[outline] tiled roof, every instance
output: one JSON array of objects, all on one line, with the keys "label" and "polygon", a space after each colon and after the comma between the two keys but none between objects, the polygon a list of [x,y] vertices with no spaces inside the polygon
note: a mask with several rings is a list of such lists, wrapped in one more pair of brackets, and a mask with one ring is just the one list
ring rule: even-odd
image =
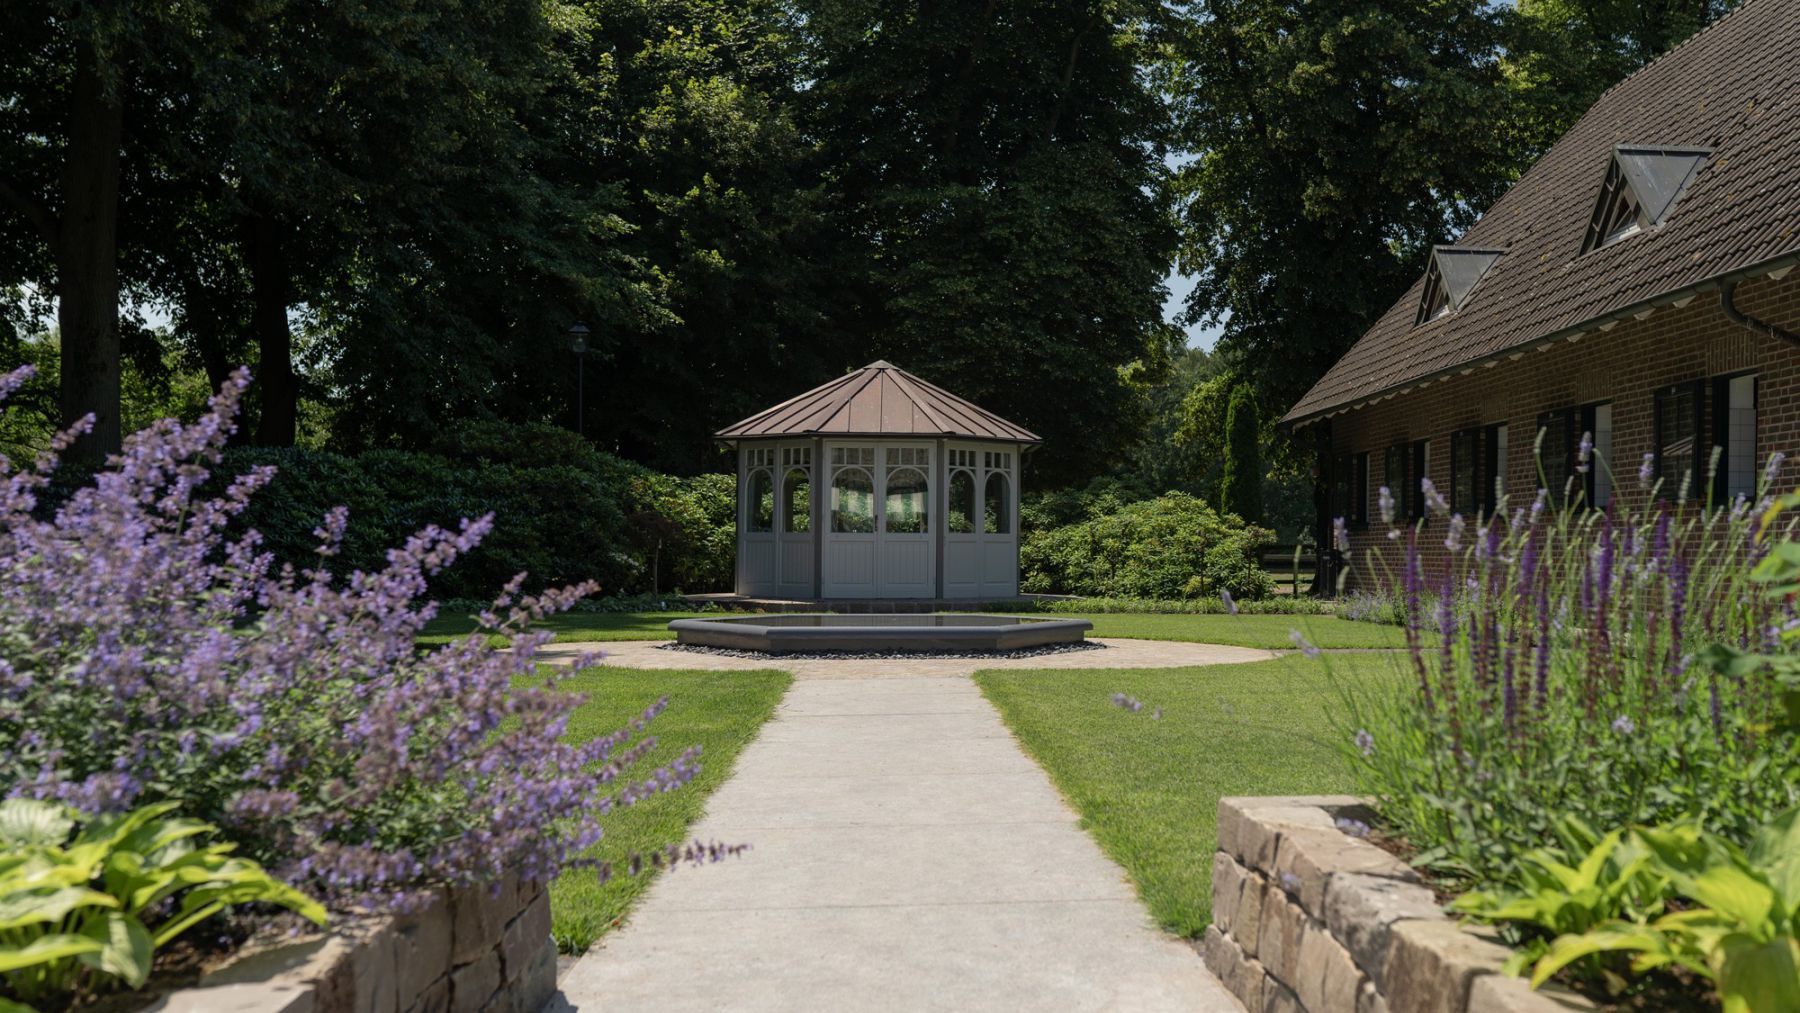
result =
[{"label": "tiled roof", "polygon": [[1034,444],[1042,442],[1035,434],[884,361],[877,361],[719,431],[716,435],[722,439],[824,435],[955,437]]},{"label": "tiled roof", "polygon": [[[1800,0],[1752,0],[1611,89],[1455,244],[1459,247],[1506,250],[1457,312],[1415,325],[1423,278],[1402,296],[1283,418],[1284,423],[1300,423],[1554,336],[1576,332],[1609,316],[1731,274],[1800,254]],[[1620,145],[1711,148],[1711,155],[1660,225],[1582,256],[1582,243],[1616,147]]]}]

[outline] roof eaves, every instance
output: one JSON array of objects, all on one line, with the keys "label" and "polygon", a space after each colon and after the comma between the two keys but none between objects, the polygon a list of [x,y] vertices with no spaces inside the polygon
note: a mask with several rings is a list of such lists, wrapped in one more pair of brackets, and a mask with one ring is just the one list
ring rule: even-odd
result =
[{"label": "roof eaves", "polygon": [[1592,331],[1608,331],[1625,319],[1642,319],[1655,310],[1670,305],[1686,305],[1692,298],[1731,283],[1745,281],[1759,275],[1781,276],[1800,263],[1800,249],[1771,258],[1716,274],[1685,286],[1660,293],[1539,337],[1534,337],[1476,357],[1351,398],[1345,398],[1299,415],[1290,414],[1278,420],[1277,426],[1293,432],[1319,420],[1359,409],[1373,403],[1389,399],[1454,375],[1473,373],[1474,369],[1492,367],[1507,359],[1517,359],[1534,348],[1544,352],[1557,342],[1578,340]]}]

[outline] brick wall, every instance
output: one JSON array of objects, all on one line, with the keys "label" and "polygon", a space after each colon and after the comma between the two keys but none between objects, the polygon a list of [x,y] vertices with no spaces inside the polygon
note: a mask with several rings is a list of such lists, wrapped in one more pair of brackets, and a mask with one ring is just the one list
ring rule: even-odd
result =
[{"label": "brick wall", "polygon": [[[1612,405],[1615,502],[1639,507],[1647,497],[1636,480],[1641,457],[1652,449],[1656,390],[1670,385],[1747,371],[1757,373],[1757,467],[1775,450],[1800,455],[1800,346],[1755,334],[1725,318],[1715,293],[1708,292],[1682,307],[1661,307],[1645,318],[1623,321],[1608,331],[1593,330],[1540,351],[1535,345],[1490,367],[1480,367],[1309,426],[1298,433],[1302,439],[1316,426],[1327,426],[1330,449],[1324,472],[1340,454],[1369,453],[1367,529],[1352,532],[1353,560],[1368,560],[1370,551],[1389,545],[1376,501],[1384,476],[1384,452],[1395,443],[1428,440],[1427,476],[1446,494],[1451,484],[1450,435],[1459,430],[1506,423],[1508,442],[1504,471],[1505,487],[1513,507],[1529,502],[1539,484],[1533,449],[1540,414],[1604,401]],[[1739,287],[1735,301],[1742,312],[1800,332],[1800,271],[1775,281],[1762,276]],[[1420,541],[1427,571],[1441,573],[1445,555],[1437,521]],[[1367,586],[1380,582],[1370,566],[1352,566],[1348,587]],[[1792,488],[1800,476],[1800,460],[1784,469],[1781,486]]]}]

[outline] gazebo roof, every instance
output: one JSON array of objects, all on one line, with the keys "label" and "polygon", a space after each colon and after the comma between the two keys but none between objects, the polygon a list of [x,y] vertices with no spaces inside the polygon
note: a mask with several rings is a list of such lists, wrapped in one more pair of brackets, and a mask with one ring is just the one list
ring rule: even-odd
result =
[{"label": "gazebo roof", "polygon": [[816,436],[950,437],[1038,444],[1042,440],[1033,433],[884,361],[877,361],[722,429],[715,435],[725,440],[777,437]]}]

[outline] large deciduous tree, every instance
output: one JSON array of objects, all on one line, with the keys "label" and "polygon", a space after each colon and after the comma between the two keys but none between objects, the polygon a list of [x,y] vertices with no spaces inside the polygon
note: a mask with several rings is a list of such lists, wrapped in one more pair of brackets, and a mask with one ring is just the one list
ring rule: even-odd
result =
[{"label": "large deciduous tree", "polygon": [[831,223],[842,240],[833,271],[843,288],[842,361],[883,356],[1038,431],[1047,442],[1032,468],[1039,481],[1073,481],[1109,467],[1140,434],[1148,410],[1143,377],[1165,368],[1174,332],[1161,322],[1162,282],[1173,246],[1162,166],[1168,112],[1141,72],[1168,30],[1161,4],[1080,0],[945,2],[941,0],[816,0],[803,4],[808,51],[805,121],[822,149]]}]

